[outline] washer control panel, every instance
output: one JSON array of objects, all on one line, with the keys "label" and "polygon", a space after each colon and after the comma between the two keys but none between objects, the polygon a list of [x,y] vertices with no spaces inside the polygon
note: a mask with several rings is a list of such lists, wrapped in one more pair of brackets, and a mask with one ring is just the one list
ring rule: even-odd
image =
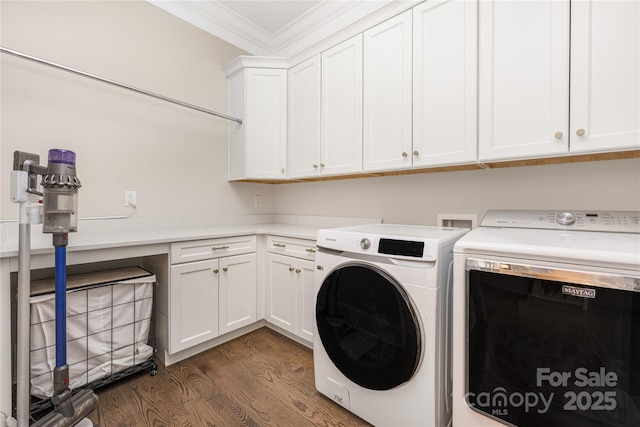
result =
[{"label": "washer control panel", "polygon": [[640,212],[636,211],[526,211],[504,210],[489,210],[480,225],[484,227],[555,229],[615,232],[640,233]]}]

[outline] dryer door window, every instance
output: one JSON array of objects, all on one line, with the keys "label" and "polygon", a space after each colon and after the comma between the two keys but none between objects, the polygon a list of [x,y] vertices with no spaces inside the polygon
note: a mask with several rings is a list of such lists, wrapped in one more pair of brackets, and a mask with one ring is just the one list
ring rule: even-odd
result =
[{"label": "dryer door window", "polygon": [[318,293],[316,305],[316,318],[319,336],[328,355],[334,364],[347,378],[364,388],[376,390],[388,390],[406,382],[413,376],[419,364],[421,353],[421,334],[417,315],[407,294],[400,284],[382,270],[373,266],[362,264],[348,264],[332,272],[324,281]]},{"label": "dryer door window", "polygon": [[[468,272],[467,353],[467,402],[474,410],[508,424],[523,427],[553,426],[572,427],[640,426],[640,292],[636,291],[638,279],[612,275],[501,262],[493,263],[497,271],[490,271],[492,262],[469,260],[467,267]],[[625,283],[629,284],[629,290],[622,289]]]}]

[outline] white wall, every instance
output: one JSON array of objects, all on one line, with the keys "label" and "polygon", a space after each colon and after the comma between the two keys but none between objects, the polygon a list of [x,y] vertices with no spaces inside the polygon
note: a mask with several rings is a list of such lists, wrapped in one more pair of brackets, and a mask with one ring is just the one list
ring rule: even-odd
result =
[{"label": "white wall", "polygon": [[381,177],[281,185],[275,187],[275,200],[278,213],[351,216],[382,217],[386,223],[399,223],[437,225],[437,213],[466,213],[477,214],[479,222],[488,209],[548,209],[601,210],[640,210],[640,159],[621,160],[484,170]]},{"label": "white wall", "polygon": [[[45,165],[48,148],[64,148],[76,151],[78,176],[83,184],[79,196],[80,217],[115,216],[133,214],[133,209],[124,207],[124,190],[137,190],[138,206],[135,216],[172,216],[271,213],[274,209],[271,185],[227,183],[227,121],[211,116],[11,56],[1,54],[0,220],[17,219],[18,206],[10,203],[9,179],[14,150],[38,153]],[[244,52],[144,1],[4,1],[0,2],[0,45],[8,48],[222,113],[227,112],[227,81],[221,67]],[[263,194],[263,208],[253,208],[253,194]]]}]

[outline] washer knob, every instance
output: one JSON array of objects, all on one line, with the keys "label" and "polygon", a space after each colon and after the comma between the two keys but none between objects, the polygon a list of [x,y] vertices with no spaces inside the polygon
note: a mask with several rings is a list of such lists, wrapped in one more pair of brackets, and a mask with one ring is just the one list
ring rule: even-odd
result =
[{"label": "washer knob", "polygon": [[575,215],[573,213],[569,212],[563,212],[559,214],[558,214],[556,219],[559,224],[564,225],[570,225],[574,223],[575,223],[576,219]]},{"label": "washer knob", "polygon": [[365,238],[363,238],[360,242],[360,247],[363,249],[369,249],[371,245],[371,241],[369,239]]}]

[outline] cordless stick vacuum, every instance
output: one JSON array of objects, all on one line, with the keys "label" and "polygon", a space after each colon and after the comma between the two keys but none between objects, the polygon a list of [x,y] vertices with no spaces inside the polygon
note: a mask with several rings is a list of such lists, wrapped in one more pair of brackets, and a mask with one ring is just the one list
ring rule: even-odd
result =
[{"label": "cordless stick vacuum", "polygon": [[[66,330],[66,249],[69,233],[77,231],[77,191],[81,185],[76,173],[74,152],[60,149],[51,149],[48,154],[48,164],[46,168],[39,165],[39,155],[14,151],[14,167],[12,173],[12,201],[20,204],[19,231],[18,312],[17,328],[18,332],[17,367],[17,415],[18,427],[29,427],[30,377],[30,301],[30,225],[43,222],[43,233],[52,233],[55,252],[55,320],[56,364],[53,374],[53,390],[52,402],[55,410],[37,421],[34,426],[57,426],[62,427],[78,425],[93,426],[89,419],[84,418],[97,406],[98,398],[92,390],[86,389],[72,396],[69,386],[69,369],[67,363]],[[43,175],[41,183],[44,192],[37,191],[37,175]],[[43,197],[41,206],[38,200]]]}]

